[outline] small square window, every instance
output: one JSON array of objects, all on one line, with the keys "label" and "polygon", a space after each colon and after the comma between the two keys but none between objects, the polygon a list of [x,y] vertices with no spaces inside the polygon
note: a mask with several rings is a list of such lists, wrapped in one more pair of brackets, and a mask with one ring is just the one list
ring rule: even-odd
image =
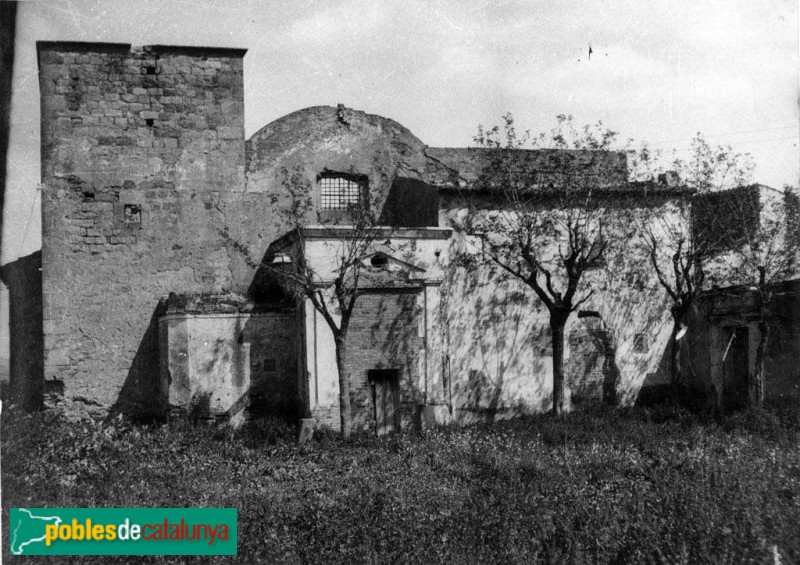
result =
[{"label": "small square window", "polygon": [[366,180],[348,175],[325,175],[319,178],[320,200],[320,207],[324,210],[346,210],[352,206],[356,206],[360,204],[364,196],[364,191],[366,187]]},{"label": "small square window", "polygon": [[141,208],[139,205],[129,204],[124,204],[124,213],[123,220],[125,224],[141,224]]}]

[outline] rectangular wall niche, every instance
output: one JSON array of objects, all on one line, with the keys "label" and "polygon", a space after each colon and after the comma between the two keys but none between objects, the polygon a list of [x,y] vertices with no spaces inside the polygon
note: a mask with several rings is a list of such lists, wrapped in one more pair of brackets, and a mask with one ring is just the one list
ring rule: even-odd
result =
[{"label": "rectangular wall niche", "polygon": [[642,333],[638,333],[634,335],[633,344],[633,353],[647,353],[649,349],[648,338],[646,334]]},{"label": "rectangular wall niche", "polygon": [[124,209],[123,220],[125,224],[141,224],[141,206],[134,204],[125,204]]}]

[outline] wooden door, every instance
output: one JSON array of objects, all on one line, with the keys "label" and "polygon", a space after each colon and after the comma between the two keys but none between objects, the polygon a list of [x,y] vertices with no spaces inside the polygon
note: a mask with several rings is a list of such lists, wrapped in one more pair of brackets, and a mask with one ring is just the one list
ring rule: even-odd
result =
[{"label": "wooden door", "polygon": [[376,433],[380,436],[399,430],[400,426],[399,397],[399,370],[374,370],[369,372],[373,385],[373,401],[375,412]]},{"label": "wooden door", "polygon": [[749,329],[745,326],[730,328],[728,336],[727,352],[723,364],[723,399],[725,408],[734,410],[746,407],[748,399],[749,369]]}]

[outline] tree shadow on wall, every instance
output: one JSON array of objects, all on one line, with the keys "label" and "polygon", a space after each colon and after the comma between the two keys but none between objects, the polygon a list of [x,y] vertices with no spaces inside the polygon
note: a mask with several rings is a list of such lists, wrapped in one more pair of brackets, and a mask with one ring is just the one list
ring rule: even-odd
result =
[{"label": "tree shadow on wall", "polygon": [[[672,342],[668,341],[662,352],[657,366],[655,371],[647,373],[636,395],[634,405],[637,407],[650,407],[670,400],[672,388],[670,382],[670,370],[671,350],[673,346]],[[689,354],[688,346],[684,352],[684,356]]]},{"label": "tree shadow on wall", "polygon": [[[479,367],[471,366],[461,379],[455,379],[455,396],[464,395],[460,408],[467,410],[490,422],[495,421],[500,413],[510,411],[523,412],[525,403],[520,399],[509,404],[510,399],[504,397],[504,391],[510,380],[518,378],[535,380],[536,371],[534,366],[523,366],[523,355],[532,353],[528,348],[532,336],[532,329],[522,320],[528,316],[535,316],[538,306],[534,299],[522,289],[514,288],[513,283],[490,266],[483,265],[479,268],[456,269],[463,277],[463,296],[477,295],[470,316],[472,323],[468,331],[450,331],[450,348],[454,351],[469,350],[473,361],[478,363]],[[458,301],[454,313],[459,318],[463,318],[469,305],[464,301]],[[536,391],[535,397],[541,392],[541,385]],[[454,272],[451,281],[458,278]]]},{"label": "tree shadow on wall", "polygon": [[118,397],[109,413],[109,419],[121,414],[139,423],[165,422],[168,416],[168,398],[169,382],[162,383],[159,359],[159,318],[166,313],[167,303],[162,299],[156,306],[140,343]]},{"label": "tree shadow on wall", "polygon": [[[617,341],[614,331],[608,328],[599,316],[595,317],[581,316],[583,327],[578,326],[573,329],[570,336],[571,346],[570,360],[568,364],[569,377],[572,382],[572,402],[577,405],[583,403],[594,401],[599,401],[612,406],[617,404],[617,388],[620,378],[620,371],[616,363]],[[588,335],[591,351],[582,351],[583,355],[578,355],[580,348],[580,341],[574,338],[580,338],[581,334]],[[586,379],[585,373],[595,367],[599,367],[601,379]]]}]

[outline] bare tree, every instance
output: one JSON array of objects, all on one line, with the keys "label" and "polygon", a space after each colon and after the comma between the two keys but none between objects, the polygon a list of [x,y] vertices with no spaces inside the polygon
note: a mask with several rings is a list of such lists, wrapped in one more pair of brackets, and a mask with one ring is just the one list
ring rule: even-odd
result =
[{"label": "bare tree", "polygon": [[[779,288],[777,284],[797,276],[800,253],[800,199],[795,191],[789,187],[779,190],[759,185],[751,185],[737,188],[715,196],[721,196],[706,203],[714,208],[715,219],[710,229],[724,234],[725,239],[709,262],[709,277],[717,285],[741,285],[753,293],[755,300],[755,312],[759,333],[754,372],[750,374],[749,395],[751,405],[762,406],[764,399],[765,368],[766,354],[771,332],[769,321],[772,313],[770,309]],[[696,217],[702,212],[702,208],[696,205]]]},{"label": "bare tree", "polygon": [[[503,127],[496,126],[488,130],[479,126],[475,141],[478,147],[488,150],[489,162],[471,193],[481,192],[489,207],[473,202],[466,230],[483,234],[482,253],[505,272],[530,287],[548,310],[553,352],[553,413],[557,415],[563,411],[564,381],[564,348],[565,328],[570,315],[581,307],[592,295],[586,272],[604,265],[604,256],[614,229],[607,229],[609,220],[599,192],[608,181],[603,160],[597,167],[592,152],[606,152],[617,135],[600,124],[575,130],[571,116],[558,116],[558,123],[555,129],[532,140],[528,132],[518,136],[512,114],[505,114]],[[542,153],[544,161],[538,164],[522,149],[530,140],[532,147],[548,150]],[[589,160],[589,165],[576,175],[577,160]],[[499,197],[501,205],[492,209],[491,201]]]},{"label": "bare tree", "polygon": [[[697,190],[687,186],[678,172],[664,172],[662,152],[651,150],[647,143],[642,143],[638,149],[628,153],[632,180],[645,193],[651,187],[656,188],[656,180],[677,192],[663,205],[659,202],[635,218],[640,242],[660,285],[667,293],[671,301],[670,312],[672,320],[670,339],[670,381],[673,392],[677,392],[681,382],[681,359],[682,339],[687,329],[688,316],[697,297],[702,292],[705,275],[703,267],[710,241],[699,243],[691,226],[691,196]],[[707,152],[709,148],[699,133],[693,142],[693,146]],[[671,165],[685,173],[689,166],[676,158]],[[698,157],[691,160],[696,164],[701,161]],[[707,179],[716,175],[708,174],[703,178]]]},{"label": "bare tree", "polygon": [[[697,296],[710,286],[742,286],[754,292],[759,330],[759,343],[756,355],[756,368],[750,379],[750,399],[752,404],[762,405],[764,396],[765,358],[770,335],[769,311],[778,283],[796,274],[800,237],[798,233],[798,197],[788,186],[779,191],[752,184],[754,164],[751,154],[735,152],[730,146],[710,145],[700,132],[692,140],[689,158],[677,157],[674,151],[670,166],[694,195],[678,199],[675,209],[660,210],[641,225],[641,232],[653,268],[672,301],[671,311],[673,318],[671,366],[672,383],[677,385],[681,380],[680,339],[688,313]],[[641,180],[663,170],[664,156],[644,145],[633,154],[634,174]]]},{"label": "bare tree", "polygon": [[315,222],[311,183],[300,169],[283,169],[281,182],[283,190],[291,196],[291,205],[280,211],[284,223],[290,231],[288,237],[282,238],[273,244],[259,263],[255,263],[244,250],[252,267],[257,269],[259,279],[267,286],[279,285],[281,293],[295,301],[307,299],[326,322],[334,338],[338,376],[341,431],[344,438],[349,438],[352,430],[352,417],[349,382],[347,337],[352,317],[359,295],[359,285],[366,256],[378,233],[376,216],[372,208],[368,191],[363,186],[358,189],[358,197],[346,203],[338,211],[338,225],[329,225],[331,242],[326,249],[325,260],[318,258],[313,265],[306,252],[308,248],[304,227]]},{"label": "bare tree", "polygon": [[630,152],[629,160],[633,181],[644,185],[651,184],[658,174],[662,181],[678,192],[666,206],[651,208],[650,213],[639,217],[637,222],[641,239],[659,283],[666,291],[672,303],[670,309],[673,325],[671,333],[670,371],[671,383],[676,392],[681,382],[681,339],[686,332],[688,315],[699,294],[704,290],[705,273],[704,265],[727,238],[731,225],[720,225],[716,230],[703,230],[701,238],[693,220],[696,200],[692,195],[723,191],[752,181],[753,157],[746,153],[737,153],[729,146],[711,146],[699,131],[692,140],[689,158],[678,157],[674,150],[669,165],[671,172],[664,173],[664,155],[659,151],[654,151],[644,142],[638,150]]},{"label": "bare tree", "polygon": [[679,173],[687,186],[699,194],[733,188],[751,183],[755,164],[751,154],[735,152],[730,145],[710,145],[701,132],[697,132],[690,145],[689,158],[678,157],[676,152],[672,151],[673,159],[671,168]]},{"label": "bare tree", "polygon": [[667,293],[671,301],[670,312],[673,324],[670,336],[670,377],[672,387],[677,389],[681,382],[681,352],[682,338],[687,328],[687,317],[699,293],[703,290],[704,273],[703,266],[705,245],[700,245],[692,235],[689,221],[690,211],[688,199],[683,198],[665,210],[659,210],[657,214],[651,214],[644,226],[643,241],[651,264],[657,276],[659,283]]}]

